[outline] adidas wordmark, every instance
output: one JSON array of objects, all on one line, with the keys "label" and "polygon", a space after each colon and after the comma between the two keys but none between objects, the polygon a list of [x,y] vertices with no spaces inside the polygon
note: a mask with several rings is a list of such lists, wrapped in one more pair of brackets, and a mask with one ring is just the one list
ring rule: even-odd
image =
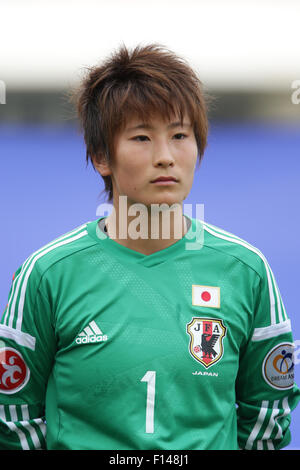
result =
[{"label": "adidas wordmark", "polygon": [[83,344],[100,342],[105,341],[108,339],[107,335],[103,335],[102,331],[94,321],[93,321],[89,323],[89,324],[77,337],[75,341],[76,341],[77,344]]}]

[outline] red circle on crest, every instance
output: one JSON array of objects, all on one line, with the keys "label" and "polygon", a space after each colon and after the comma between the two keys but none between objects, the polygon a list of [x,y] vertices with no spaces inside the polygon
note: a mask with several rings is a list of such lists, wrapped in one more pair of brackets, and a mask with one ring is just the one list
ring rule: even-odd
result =
[{"label": "red circle on crest", "polygon": [[211,298],[211,294],[207,291],[203,291],[201,295],[202,300],[207,301],[209,301]]},{"label": "red circle on crest", "polygon": [[21,354],[16,350],[12,348],[5,348],[0,350],[0,393],[10,394],[15,393],[25,386],[29,378],[30,372]]}]

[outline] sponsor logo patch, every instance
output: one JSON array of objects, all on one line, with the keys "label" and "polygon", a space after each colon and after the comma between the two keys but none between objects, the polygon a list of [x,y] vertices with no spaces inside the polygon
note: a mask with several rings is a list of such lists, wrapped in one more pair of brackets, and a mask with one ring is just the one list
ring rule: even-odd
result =
[{"label": "sponsor logo patch", "polygon": [[29,379],[30,371],[25,362],[21,354],[16,350],[12,348],[6,348],[0,349],[0,393],[8,394],[12,394],[17,392],[25,386]]},{"label": "sponsor logo patch", "polygon": [[221,319],[217,319],[193,317],[192,321],[187,326],[187,332],[190,336],[189,351],[191,355],[196,361],[201,363],[206,368],[208,368],[217,362],[222,358],[224,352],[223,339],[226,334],[226,328]]},{"label": "sponsor logo patch", "polygon": [[293,343],[281,343],[273,348],[266,356],[263,362],[262,372],[265,382],[273,388],[280,390],[293,388],[294,382],[294,366],[293,353],[294,347]]}]

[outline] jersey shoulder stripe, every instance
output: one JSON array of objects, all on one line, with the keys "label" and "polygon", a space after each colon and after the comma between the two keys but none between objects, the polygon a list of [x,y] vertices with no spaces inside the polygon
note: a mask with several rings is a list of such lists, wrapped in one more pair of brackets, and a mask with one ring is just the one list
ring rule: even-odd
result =
[{"label": "jersey shoulder stripe", "polygon": [[205,236],[205,245],[216,249],[225,253],[230,256],[231,255],[238,259],[243,263],[247,265],[251,268],[261,277],[265,277],[265,265],[268,264],[266,258],[260,250],[245,240],[229,232],[203,221],[203,227],[205,232],[209,234],[209,238]]},{"label": "jersey shoulder stripe", "polygon": [[[31,278],[33,284],[37,288],[44,272],[52,263],[65,256],[70,254],[70,250],[67,251],[63,248],[71,248],[75,252],[80,249],[82,249],[82,245],[75,243],[88,235],[86,228],[88,224],[84,224],[74,229],[59,237],[45,245],[28,257],[16,272],[14,278],[6,310],[1,321],[1,323],[11,328],[15,328],[21,331],[25,298],[29,280]],[[89,238],[87,247],[94,243]],[[38,261],[39,263],[39,268],[34,269]]]},{"label": "jersey shoulder stripe", "polygon": [[[283,322],[288,319],[282,299],[273,273],[266,258],[260,250],[241,238],[233,234],[208,223],[203,221],[203,229],[212,236],[212,248],[214,245],[218,249],[236,257],[256,271],[261,278],[267,278],[270,302],[270,325]],[[214,243],[214,239],[222,242],[220,243]],[[236,249],[231,249],[232,246]]]},{"label": "jersey shoulder stripe", "polygon": [[[211,234],[212,236],[229,242],[228,245],[224,243],[224,247],[228,247],[230,244],[235,243],[243,247],[260,255],[260,257],[265,258],[261,251],[242,238],[232,233],[204,221],[202,221],[204,230]],[[243,254],[245,255],[246,251],[242,249],[240,250],[241,256],[241,261],[244,261]]]}]

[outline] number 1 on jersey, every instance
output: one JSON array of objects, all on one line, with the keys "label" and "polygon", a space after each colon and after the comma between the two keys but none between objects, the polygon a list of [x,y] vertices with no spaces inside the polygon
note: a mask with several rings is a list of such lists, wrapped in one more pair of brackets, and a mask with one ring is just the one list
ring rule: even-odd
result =
[{"label": "number 1 on jersey", "polygon": [[147,388],[147,392],[146,413],[146,433],[154,433],[154,414],[155,394],[155,390],[156,372],[154,371],[147,371],[147,372],[141,380],[141,382],[146,382],[148,383]]}]

